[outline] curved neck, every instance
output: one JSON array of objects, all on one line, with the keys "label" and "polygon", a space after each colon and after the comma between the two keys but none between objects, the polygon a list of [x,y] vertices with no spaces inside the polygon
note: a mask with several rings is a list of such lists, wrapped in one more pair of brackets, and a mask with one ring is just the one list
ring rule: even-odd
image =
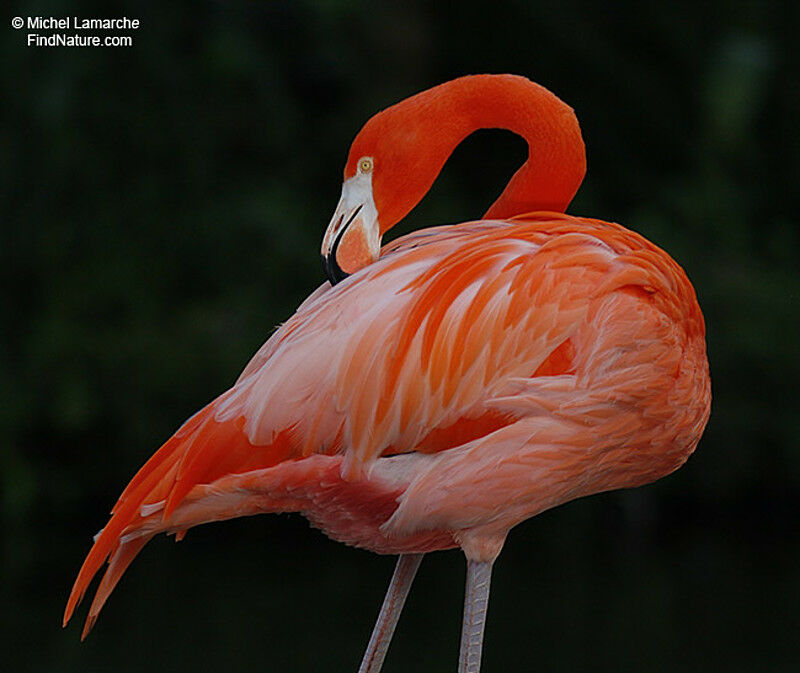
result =
[{"label": "curved neck", "polygon": [[585,151],[578,123],[573,110],[548,90],[520,76],[504,75],[481,75],[456,79],[442,93],[443,112],[454,120],[453,145],[447,149],[446,159],[464,138],[479,129],[499,128],[509,130],[523,137],[528,145],[528,158],[511,179],[502,193],[486,212],[485,218],[505,218],[533,211],[565,211],[586,174]]},{"label": "curved neck", "polygon": [[474,75],[459,78],[420,93],[384,111],[386,127],[393,116],[402,120],[404,143],[414,145],[413,164],[404,167],[413,177],[406,173],[403,180],[407,195],[381,228],[385,230],[407,214],[426,193],[456,146],[475,130],[497,128],[511,130],[528,142],[528,158],[483,217],[490,218],[506,218],[528,212],[545,210],[564,212],[585,175],[585,152],[579,126],[573,110],[548,90],[521,76],[509,75]]}]

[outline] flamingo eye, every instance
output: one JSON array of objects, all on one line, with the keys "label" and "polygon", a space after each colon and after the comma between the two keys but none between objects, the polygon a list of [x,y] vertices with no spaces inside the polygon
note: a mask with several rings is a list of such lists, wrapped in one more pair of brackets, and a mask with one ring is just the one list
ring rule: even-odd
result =
[{"label": "flamingo eye", "polygon": [[367,173],[373,170],[373,161],[370,157],[365,157],[360,160],[358,166],[360,173]]}]

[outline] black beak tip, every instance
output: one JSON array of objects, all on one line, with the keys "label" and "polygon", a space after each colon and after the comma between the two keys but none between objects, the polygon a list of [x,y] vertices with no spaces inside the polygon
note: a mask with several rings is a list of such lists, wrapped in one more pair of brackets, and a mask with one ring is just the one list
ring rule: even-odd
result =
[{"label": "black beak tip", "polygon": [[335,258],[335,253],[328,256],[322,255],[322,262],[324,271],[332,286],[333,286],[345,279],[349,274],[345,273],[339,266]]},{"label": "black beak tip", "polygon": [[[332,286],[348,277],[348,274],[343,271],[336,260],[337,251],[349,223],[349,221],[340,231],[335,240],[333,245],[330,250],[328,255],[322,255],[323,267],[326,274]],[[350,219],[351,222],[360,209],[360,206]]]}]

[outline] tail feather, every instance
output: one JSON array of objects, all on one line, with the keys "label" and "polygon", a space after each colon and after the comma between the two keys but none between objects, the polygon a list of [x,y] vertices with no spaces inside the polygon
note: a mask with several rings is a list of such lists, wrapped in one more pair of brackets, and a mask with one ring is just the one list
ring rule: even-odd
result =
[{"label": "tail feather", "polygon": [[[276,434],[269,445],[253,446],[244,432],[244,417],[219,422],[214,416],[222,396],[193,416],[151,457],[132,479],[114,506],[110,520],[97,537],[79,572],[66,605],[63,624],[68,623],[94,577],[106,560],[110,561],[91,606],[82,637],[87,635],[108,597],[135,556],[156,533],[164,531],[178,532],[182,538],[187,526],[179,523],[176,510],[195,487],[210,484],[223,477],[273,466],[296,455],[291,428]],[[219,518],[227,518],[224,513],[212,511],[214,506],[224,506],[222,502],[203,509],[204,519],[192,519],[190,526]]]},{"label": "tail feather", "polygon": [[[156,490],[158,484],[164,477],[164,470],[158,469],[152,471],[143,479],[134,493],[142,493],[140,498],[129,497],[117,507],[110,520],[97,537],[79,572],[69,597],[65,611],[63,625],[67,624],[78,604],[82,599],[91,580],[109,556],[117,549],[119,538],[127,527],[139,516],[139,507],[149,493]],[[148,468],[147,463],[141,471]]]},{"label": "tail feather", "polygon": [[153,534],[120,543],[111,556],[108,566],[99,585],[92,602],[89,611],[81,636],[81,640],[85,639],[93,627],[102,608],[124,572],[139,552],[153,536]]}]

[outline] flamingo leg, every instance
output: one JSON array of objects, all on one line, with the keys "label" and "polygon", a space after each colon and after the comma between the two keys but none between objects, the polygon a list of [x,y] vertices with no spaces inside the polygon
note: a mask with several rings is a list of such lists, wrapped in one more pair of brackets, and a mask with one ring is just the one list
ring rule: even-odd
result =
[{"label": "flamingo leg", "polygon": [[462,628],[458,673],[479,673],[480,669],[484,630],[487,612],[493,561],[478,561],[468,560],[464,612]]},{"label": "flamingo leg", "polygon": [[385,657],[401,612],[409,592],[412,583],[424,554],[405,554],[399,556],[392,578],[360,667],[358,673],[379,673]]}]

